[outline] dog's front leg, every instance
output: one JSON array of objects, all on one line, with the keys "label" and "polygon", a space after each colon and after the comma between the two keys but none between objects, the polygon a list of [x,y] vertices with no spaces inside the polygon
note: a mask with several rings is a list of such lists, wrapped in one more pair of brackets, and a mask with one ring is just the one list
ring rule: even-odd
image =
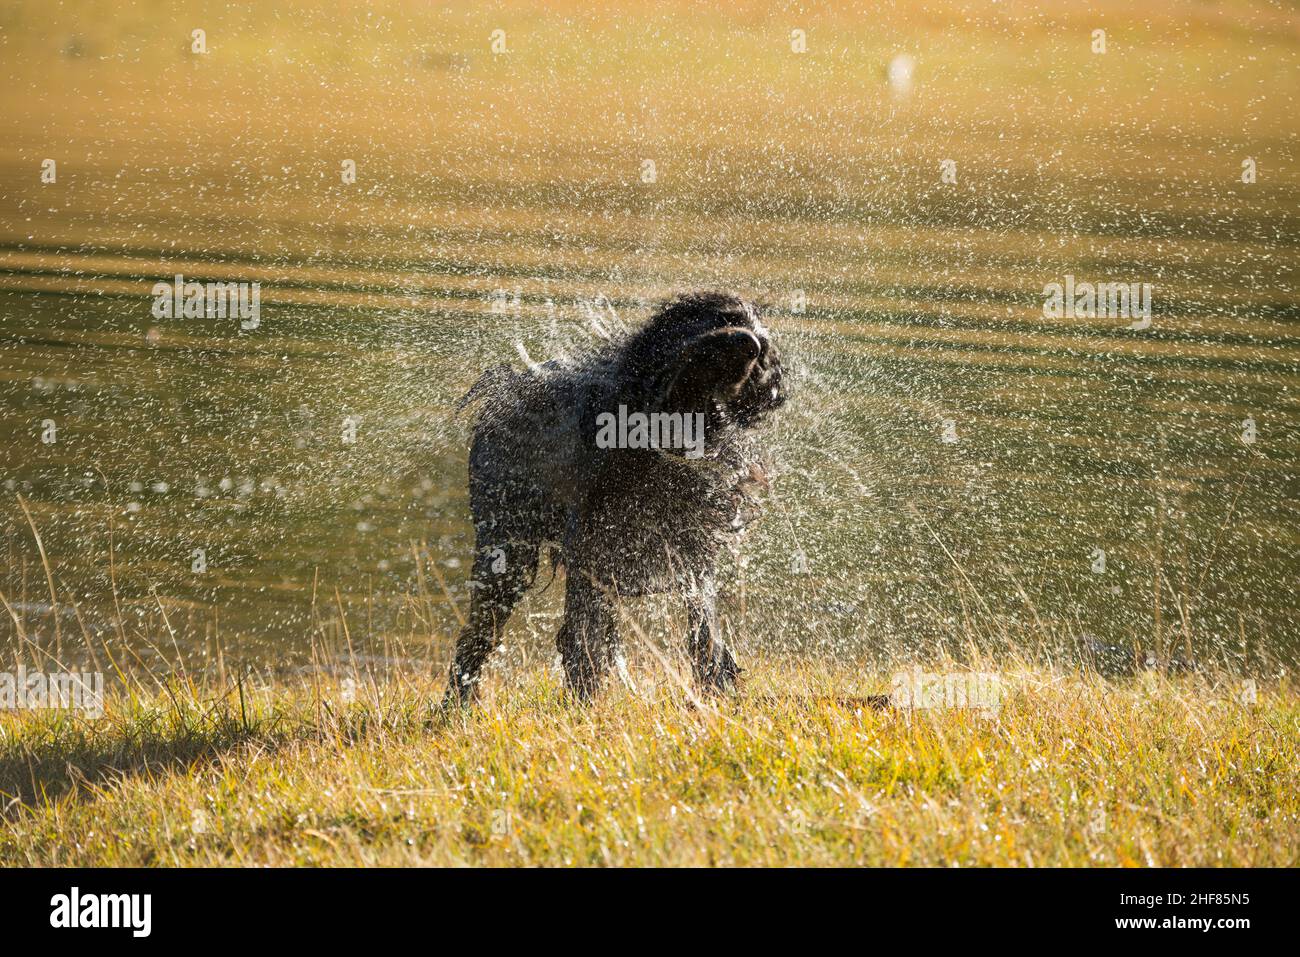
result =
[{"label": "dog's front leg", "polygon": [[687,590],[686,597],[688,616],[688,652],[697,682],[708,691],[730,692],[734,690],[741,669],[722,638],[718,627],[716,611],[716,588],[711,576],[704,576]]},{"label": "dog's front leg", "polygon": [[614,607],[609,597],[584,571],[574,568],[567,573],[564,622],[557,636],[557,645],[562,659],[568,690],[585,701],[596,693],[604,676],[614,664],[618,651],[618,635]]}]

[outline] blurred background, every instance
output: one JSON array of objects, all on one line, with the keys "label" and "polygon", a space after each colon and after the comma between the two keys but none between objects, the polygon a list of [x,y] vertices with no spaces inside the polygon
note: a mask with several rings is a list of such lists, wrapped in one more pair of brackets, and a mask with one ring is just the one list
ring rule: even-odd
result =
[{"label": "blurred background", "polygon": [[[1070,664],[1108,648],[1170,668],[1214,656],[1250,670],[1293,666],[1297,643],[1298,414],[1296,94],[1300,15],[1294,3],[1196,0],[1047,4],[1017,2],[825,4],[284,2],[9,2],[0,11],[0,588],[0,654],[30,661],[30,642],[63,660],[216,667],[230,657],[266,672],[365,656],[442,670],[464,606],[472,537],[464,493],[467,426],[452,406],[485,365],[570,354],[592,343],[591,320],[634,325],[660,297],[693,287],[729,287],[763,300],[794,364],[797,398],[774,429],[781,470],[765,519],[731,559],[724,615],[742,655],[977,656],[1012,646]],[[261,323],[153,317],[151,287],[179,273],[189,280],[260,282]],[[1044,318],[1044,285],[1066,279],[1153,284],[1152,328],[1106,318]],[[528,599],[511,630],[508,667],[550,660],[559,587]],[[665,604],[628,609],[662,637]]]}]

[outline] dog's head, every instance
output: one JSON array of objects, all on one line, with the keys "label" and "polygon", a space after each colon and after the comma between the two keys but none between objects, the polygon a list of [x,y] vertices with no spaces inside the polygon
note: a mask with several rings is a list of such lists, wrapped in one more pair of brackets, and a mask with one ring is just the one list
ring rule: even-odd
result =
[{"label": "dog's head", "polygon": [[787,400],[779,353],[770,333],[761,322],[758,307],[733,293],[702,292],[682,295],[664,304],[646,325],[633,334],[624,348],[623,373],[641,384],[645,403],[656,411],[675,413],[703,413],[712,425],[751,427]]}]

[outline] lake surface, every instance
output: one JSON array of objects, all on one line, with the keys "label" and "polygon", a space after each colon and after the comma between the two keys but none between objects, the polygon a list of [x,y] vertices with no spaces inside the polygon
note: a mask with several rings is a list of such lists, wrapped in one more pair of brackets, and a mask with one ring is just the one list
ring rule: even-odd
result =
[{"label": "lake surface", "polygon": [[[1300,344],[1292,40],[1280,33],[1233,50],[1233,79],[1204,87],[1197,66],[1231,58],[1201,39],[1116,62],[1128,85],[1060,66],[1069,38],[1052,30],[1015,72],[973,60],[964,43],[931,37],[912,99],[891,98],[879,71],[910,28],[895,23],[883,40],[861,23],[842,27],[863,44],[796,70],[761,42],[763,22],[722,27],[711,14],[688,42],[702,67],[694,87],[605,19],[578,32],[593,53],[542,70],[532,45],[508,65],[477,52],[477,24],[443,35],[450,51],[410,66],[401,37],[380,44],[402,79],[378,88],[348,86],[368,48],[286,53],[287,33],[270,64],[248,31],[221,72],[174,51],[155,62],[135,48],[119,62],[69,55],[43,20],[10,62],[0,177],[0,589],[15,614],[0,616],[0,654],[30,659],[30,641],[59,658],[209,668],[220,658],[272,669],[365,655],[442,668],[463,607],[472,540],[465,498],[467,425],[453,404],[487,364],[570,353],[592,342],[590,319],[634,324],[672,290],[720,286],[763,298],[794,370],[794,400],[772,430],[779,471],[766,515],[733,558],[724,611],[743,653],[927,656],[1019,648],[1073,662],[1089,641],[1172,659],[1226,658],[1254,670],[1294,663],[1300,624]],[[260,282],[260,325],[247,331],[234,319],[155,318],[151,287],[180,274],[193,281]],[[1044,286],[1067,280],[1151,284],[1151,326],[1134,331],[1128,318],[1044,317]],[[549,661],[560,587],[528,599],[511,630],[511,653],[525,664]],[[752,70],[701,38],[726,36],[777,72]],[[1259,183],[1241,182],[1241,156],[1266,157]],[[661,634],[663,607],[630,610]],[[338,175],[346,156],[362,156],[357,184]],[[46,154],[60,158],[57,183],[38,179]],[[960,172],[945,184],[938,160],[952,154]],[[644,182],[645,155],[658,156],[657,180]],[[52,600],[33,524],[56,582]]]}]

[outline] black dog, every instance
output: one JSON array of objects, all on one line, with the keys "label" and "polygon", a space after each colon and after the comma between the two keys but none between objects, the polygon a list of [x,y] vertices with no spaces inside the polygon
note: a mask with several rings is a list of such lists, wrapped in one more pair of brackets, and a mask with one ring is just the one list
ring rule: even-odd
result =
[{"label": "black dog", "polygon": [[689,616],[689,653],[697,679],[708,689],[731,690],[739,670],[716,625],[714,572],[718,550],[754,513],[754,488],[766,482],[752,428],[786,400],[779,354],[754,305],[727,293],[695,293],[668,302],[644,326],[575,362],[551,362],[520,373],[502,365],[487,371],[460,403],[480,402],[469,458],[469,492],[476,533],[470,616],[455,646],[447,702],[471,700],[487,655],[496,648],[510,611],[535,578],[542,546],[551,546],[552,561],[566,567],[565,616],[557,640],[569,688],[581,698],[591,696],[619,655],[614,599],[676,590],[685,595]]}]

